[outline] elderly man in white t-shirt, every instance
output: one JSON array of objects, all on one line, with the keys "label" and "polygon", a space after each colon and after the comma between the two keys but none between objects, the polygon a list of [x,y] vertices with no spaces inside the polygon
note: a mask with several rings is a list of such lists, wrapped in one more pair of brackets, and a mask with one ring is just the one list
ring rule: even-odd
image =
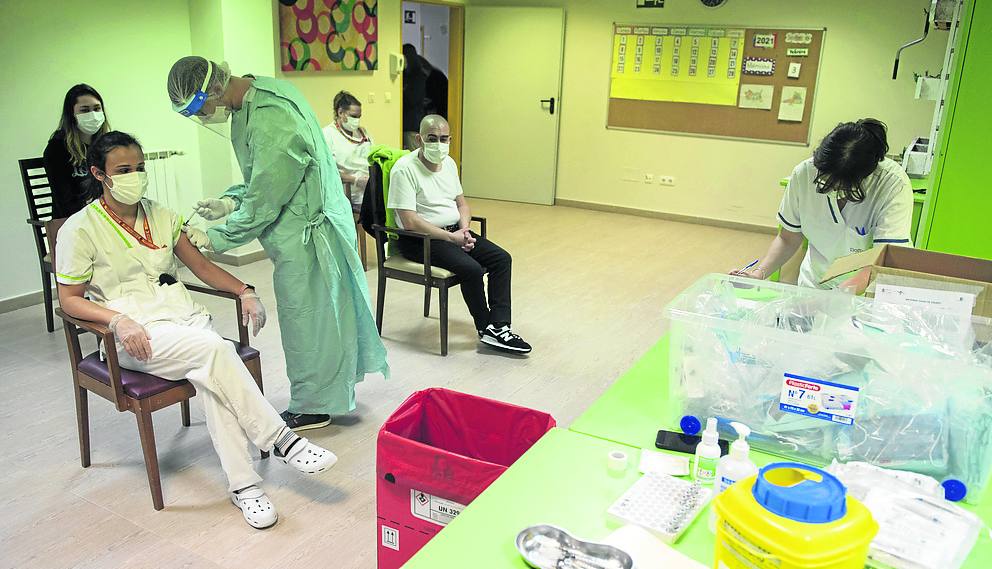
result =
[{"label": "elderly man in white t-shirt", "polygon": [[[511,255],[498,246],[469,230],[470,210],[464,197],[456,165],[448,155],[451,134],[447,120],[437,115],[429,115],[422,120],[417,138],[419,149],[398,159],[391,170],[387,207],[395,211],[398,225],[403,229],[429,234],[431,238],[431,264],[448,270],[461,277],[461,291],[475,323],[481,342],[499,350],[519,354],[529,353],[532,347],[511,331]],[[397,242],[400,254],[413,261],[424,262],[422,240],[401,236]],[[487,269],[489,276],[489,298],[487,302],[483,276]]]}]

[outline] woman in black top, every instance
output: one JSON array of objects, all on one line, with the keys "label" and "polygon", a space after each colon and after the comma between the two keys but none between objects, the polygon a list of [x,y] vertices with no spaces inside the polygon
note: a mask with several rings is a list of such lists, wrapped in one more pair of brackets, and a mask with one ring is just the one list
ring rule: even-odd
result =
[{"label": "woman in black top", "polygon": [[58,128],[52,135],[44,152],[45,169],[51,186],[54,218],[65,218],[80,210],[90,201],[84,183],[87,178],[86,156],[87,148],[93,139],[111,130],[105,119],[102,97],[90,85],[76,84],[66,94]]}]

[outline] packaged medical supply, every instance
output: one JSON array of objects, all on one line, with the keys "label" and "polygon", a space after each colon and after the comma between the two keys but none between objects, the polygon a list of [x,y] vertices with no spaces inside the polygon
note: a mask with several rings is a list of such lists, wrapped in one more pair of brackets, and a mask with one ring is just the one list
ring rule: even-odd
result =
[{"label": "packaged medical supply", "polygon": [[685,476],[690,474],[690,462],[688,457],[642,449],[640,457],[639,470],[642,474],[651,473],[665,474],[673,476]]},{"label": "packaged medical supply", "polygon": [[720,458],[717,466],[716,477],[717,493],[723,492],[731,485],[743,479],[754,475],[758,472],[758,468],[749,457],[750,448],[746,440],[750,433],[750,429],[746,425],[731,421],[731,427],[738,433],[738,439],[732,443],[728,455]]},{"label": "packaged medical supply", "polygon": [[866,507],[852,496],[847,495],[844,486],[832,475],[822,470],[797,463],[775,463],[762,468],[758,473],[731,486],[716,498],[714,505],[717,516],[717,529],[714,566],[730,569],[794,569],[814,567],[836,569],[861,569],[867,559],[869,544],[879,529]]},{"label": "packaged medical supply", "polygon": [[887,303],[834,291],[820,290],[722,275],[708,275],[680,294],[666,309],[670,323],[670,394],[677,412],[669,416],[669,426],[698,425],[703,418],[715,417],[721,436],[733,437],[732,421],[747,424],[753,432],[747,439],[751,447],[799,461],[825,465],[833,461],[860,462],[928,475],[943,482],[947,499],[977,500],[992,470],[992,324],[977,317],[968,322],[936,309]]},{"label": "packaged medical supply", "polygon": [[978,517],[944,499],[945,489],[937,480],[920,474],[880,468],[866,463],[834,463],[827,469],[848,487],[849,494],[860,500],[869,509],[880,530],[870,545],[868,566],[889,569],[958,569],[973,548],[983,524]]},{"label": "packaged medical supply", "polygon": [[648,473],[643,476],[626,491],[608,510],[608,514],[620,522],[638,525],[650,531],[667,543],[674,543],[689,526],[708,503],[713,493],[712,489],[704,487],[697,482],[690,482],[662,474]]},{"label": "packaged medical supply", "polygon": [[718,442],[717,419],[712,417],[707,420],[707,426],[701,437],[701,441],[697,446],[695,452],[693,476],[697,482],[703,485],[712,485],[715,479],[717,463],[721,456],[721,452]]}]

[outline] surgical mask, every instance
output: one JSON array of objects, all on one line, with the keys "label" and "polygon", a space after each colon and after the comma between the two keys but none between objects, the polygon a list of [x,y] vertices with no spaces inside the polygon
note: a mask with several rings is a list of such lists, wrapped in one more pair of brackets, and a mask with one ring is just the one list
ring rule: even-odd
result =
[{"label": "surgical mask", "polygon": [[227,122],[232,112],[225,106],[217,106],[212,114],[201,118],[201,122],[204,124],[217,124]]},{"label": "surgical mask", "polygon": [[360,125],[360,118],[349,116],[345,116],[342,126],[346,131],[357,133],[359,129]]},{"label": "surgical mask", "polygon": [[99,131],[105,121],[105,117],[103,111],[92,111],[90,112],[82,113],[75,115],[78,127],[84,133],[88,135],[92,135]]},{"label": "surgical mask", "polygon": [[113,185],[107,184],[113,198],[120,203],[127,205],[132,205],[140,201],[146,192],[148,184],[147,172],[138,171],[108,177]]},{"label": "surgical mask", "polygon": [[434,142],[424,142],[424,157],[430,162],[434,164],[441,164],[448,155],[450,143]]}]

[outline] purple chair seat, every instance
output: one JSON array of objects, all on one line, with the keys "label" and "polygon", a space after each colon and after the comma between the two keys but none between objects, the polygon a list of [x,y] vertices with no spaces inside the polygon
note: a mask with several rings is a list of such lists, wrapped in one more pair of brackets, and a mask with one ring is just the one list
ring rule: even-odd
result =
[{"label": "purple chair seat", "polygon": [[[145,399],[166,391],[182,383],[186,383],[186,380],[170,381],[146,373],[124,369],[121,369],[121,380],[124,392],[127,396],[137,399]],[[101,361],[99,352],[94,352],[82,360],[78,366],[78,370],[109,386],[110,382],[110,374],[106,362]],[[242,361],[248,361],[259,357],[259,352],[249,346],[235,346]]]}]

